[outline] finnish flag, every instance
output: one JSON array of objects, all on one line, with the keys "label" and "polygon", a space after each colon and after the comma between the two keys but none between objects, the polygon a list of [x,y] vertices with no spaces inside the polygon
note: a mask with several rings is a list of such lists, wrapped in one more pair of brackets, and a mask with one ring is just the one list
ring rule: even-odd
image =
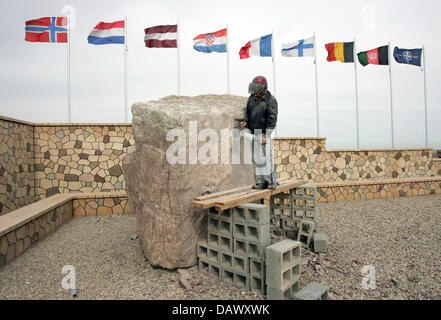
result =
[{"label": "finnish flag", "polygon": [[310,37],[312,38],[304,39],[300,40],[293,43],[285,44],[282,45],[282,56],[289,57],[297,57],[314,56],[314,37]]}]

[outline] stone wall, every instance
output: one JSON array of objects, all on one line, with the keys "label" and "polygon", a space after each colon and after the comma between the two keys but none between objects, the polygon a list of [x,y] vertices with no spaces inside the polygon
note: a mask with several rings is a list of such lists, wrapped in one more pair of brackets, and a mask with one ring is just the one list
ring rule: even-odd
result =
[{"label": "stone wall", "polygon": [[367,150],[342,150],[326,151],[325,144],[326,138],[276,138],[274,142],[274,150],[276,173],[279,178],[287,179],[291,178],[314,182],[333,182],[367,180],[389,179],[390,178],[397,179],[417,177],[428,177],[441,175],[441,168],[440,163],[432,160],[432,149],[419,149]]},{"label": "stone wall", "polygon": [[0,215],[4,214],[57,193],[80,192],[86,193],[126,191],[126,184],[121,165],[121,161],[127,154],[135,150],[133,133],[131,124],[36,124],[0,116]]},{"label": "stone wall", "polygon": [[[120,163],[124,157],[135,149],[133,132],[131,124],[36,124],[0,116],[0,215],[7,213],[56,193],[77,192],[91,193],[100,192],[118,192],[126,190],[126,184]],[[441,159],[433,158],[432,149],[356,150],[326,150],[326,138],[274,138],[276,175],[280,178],[302,179],[311,183],[356,182],[362,180],[396,179],[441,176]],[[343,198],[336,190],[343,187],[334,186],[325,190],[322,185],[321,201]],[[357,188],[359,196],[373,197],[370,188]],[[86,215],[92,213],[91,208],[95,206],[92,199],[89,207],[81,202]],[[126,208],[120,208],[119,203],[115,205],[115,213]],[[411,188],[407,191],[399,190],[403,194],[415,189]],[[433,192],[433,186],[424,192]],[[398,194],[390,190],[390,194]],[[353,198],[359,197],[354,193]]]},{"label": "stone wall", "polygon": [[125,190],[126,184],[122,170],[121,162],[124,157],[135,149],[132,128],[130,124],[77,124],[67,125],[37,124],[34,129],[35,201],[57,193],[78,192],[88,193],[103,192],[116,192]]},{"label": "stone wall", "polygon": [[125,192],[121,192],[119,193],[109,193],[77,194],[73,200],[73,214],[75,217],[82,216],[89,216],[112,215],[122,215],[129,214],[133,213],[128,203],[127,196]]},{"label": "stone wall", "polygon": [[0,117],[0,215],[14,210],[28,204],[32,203],[34,199],[33,146],[33,124]]}]

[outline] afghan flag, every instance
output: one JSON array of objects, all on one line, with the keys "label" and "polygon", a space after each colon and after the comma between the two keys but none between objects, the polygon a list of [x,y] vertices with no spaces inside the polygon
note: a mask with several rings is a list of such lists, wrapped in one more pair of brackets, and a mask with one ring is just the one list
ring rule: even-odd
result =
[{"label": "afghan flag", "polygon": [[358,53],[358,59],[360,63],[364,66],[367,66],[368,64],[385,65],[389,65],[389,46],[387,45],[388,46],[383,46],[378,48],[363,52]]},{"label": "afghan flag", "polygon": [[338,42],[334,43],[329,43],[325,45],[325,47],[328,52],[327,62],[328,61],[330,62],[335,61],[340,61],[346,63],[353,63],[354,61],[354,42]]}]

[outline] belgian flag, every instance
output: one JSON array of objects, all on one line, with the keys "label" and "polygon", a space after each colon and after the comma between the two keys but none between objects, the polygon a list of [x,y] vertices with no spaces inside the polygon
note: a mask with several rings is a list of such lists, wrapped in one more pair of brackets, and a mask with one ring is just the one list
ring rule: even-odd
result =
[{"label": "belgian flag", "polygon": [[368,64],[385,65],[389,65],[389,46],[387,45],[385,46],[380,47],[367,51],[358,53],[358,59],[360,63],[364,66],[367,66]]},{"label": "belgian flag", "polygon": [[335,61],[340,61],[346,63],[353,63],[354,61],[354,42],[339,42],[335,43],[329,43],[325,45],[325,47],[328,52],[327,62],[328,61],[330,62]]}]

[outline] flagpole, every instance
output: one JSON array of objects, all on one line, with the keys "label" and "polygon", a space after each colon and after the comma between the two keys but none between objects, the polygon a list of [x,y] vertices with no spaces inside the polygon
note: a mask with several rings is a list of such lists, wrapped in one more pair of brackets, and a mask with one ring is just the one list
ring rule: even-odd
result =
[{"label": "flagpole", "polygon": [[391,117],[391,135],[392,143],[392,147],[393,149],[395,145],[394,142],[394,130],[393,111],[393,99],[392,80],[392,58],[391,51],[392,53],[391,47],[391,43],[389,40],[388,47],[388,55],[390,82],[390,97]]},{"label": "flagpole", "polygon": [[180,34],[179,19],[177,22],[177,94],[179,97],[181,89],[180,86]]},{"label": "flagpole", "polygon": [[355,87],[356,107],[356,120],[357,140],[357,150],[360,150],[359,137],[359,112],[358,93],[358,75],[357,70],[356,51],[356,40],[354,37],[353,55],[354,59],[355,79]]},{"label": "flagpole", "polygon": [[[271,30],[271,52],[273,68],[273,89],[274,97],[277,97],[276,84],[276,68],[275,57],[275,53],[274,46],[275,48],[274,39],[274,30]],[[279,136],[278,135],[277,130],[277,126],[276,126],[274,131],[275,133],[275,137]]]},{"label": "flagpole", "polygon": [[227,31],[226,36],[226,43],[227,49],[226,47],[227,53],[227,93],[230,94],[231,94],[230,85],[230,56],[229,39],[229,26],[227,23],[226,27]]},{"label": "flagpole", "polygon": [[70,35],[70,13],[68,13],[67,16],[67,99],[68,119],[68,123],[72,123],[71,112],[72,114],[71,105],[71,87],[70,66],[70,48],[71,44]]},{"label": "flagpole", "polygon": [[127,54],[128,50],[127,41],[127,16],[125,16],[124,19],[124,115],[125,123],[129,122],[128,121],[128,113],[127,84]]},{"label": "flagpole", "polygon": [[315,31],[313,36],[314,38],[314,56],[315,72],[315,76],[316,94],[316,108],[317,126],[317,137],[320,137],[319,124],[319,105],[318,86],[318,80],[317,73],[318,75],[317,68],[317,59],[316,40],[316,36]]},{"label": "flagpole", "polygon": [[425,47],[423,44],[422,50],[423,60],[424,68],[423,66],[424,78],[424,92],[425,112],[425,140],[426,148],[428,148],[428,119],[427,100],[427,87],[426,82],[427,84],[426,73],[426,54]]}]

